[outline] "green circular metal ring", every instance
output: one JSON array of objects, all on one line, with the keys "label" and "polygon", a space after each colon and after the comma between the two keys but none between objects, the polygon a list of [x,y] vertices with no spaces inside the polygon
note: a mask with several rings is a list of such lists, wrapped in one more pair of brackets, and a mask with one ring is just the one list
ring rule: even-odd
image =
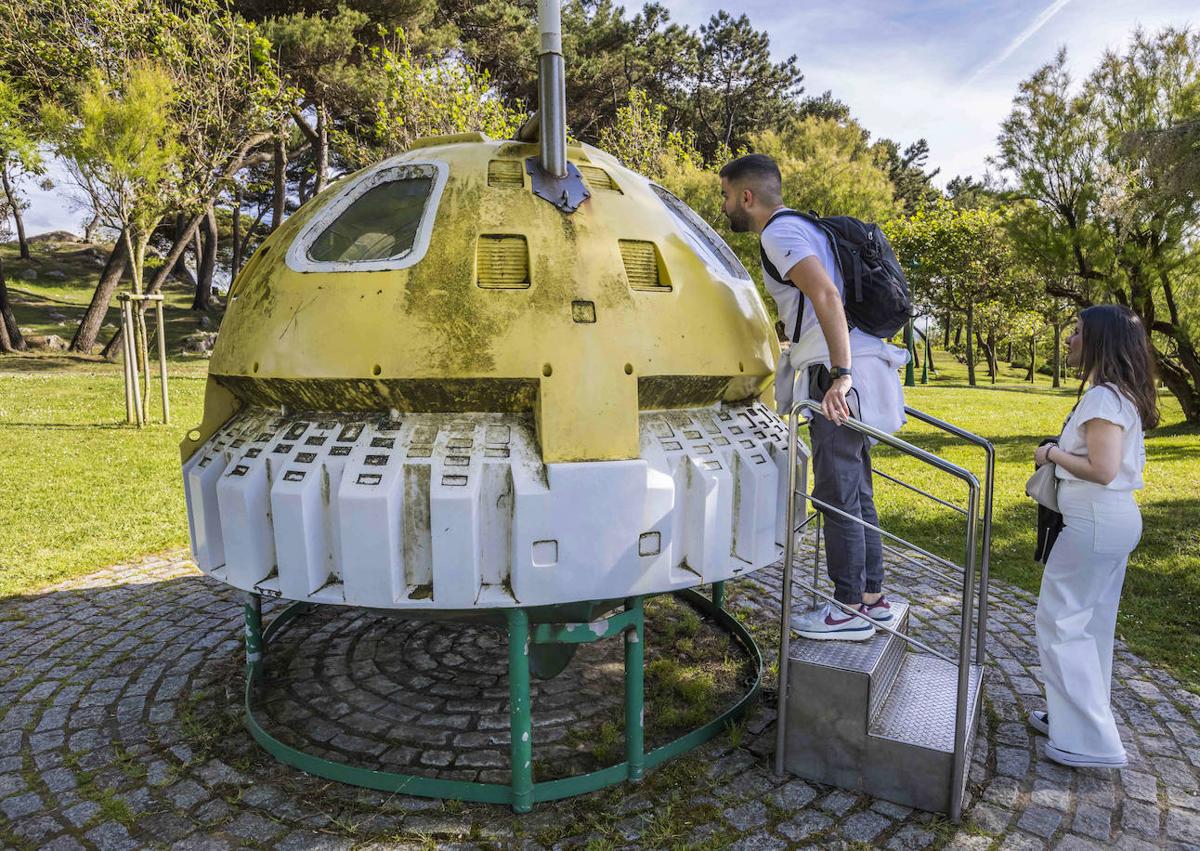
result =
[{"label": "green circular metal ring", "polygon": [[[254,690],[262,675],[263,661],[252,659],[248,665],[245,693],[246,726],[257,743],[279,761],[316,776],[360,787],[432,798],[515,805],[512,785],[453,780],[373,770],[317,757],[281,742],[266,731],[254,714]],[[763,670],[763,657],[753,638],[743,625],[725,610],[694,590],[687,589],[673,593],[677,598],[713,619],[717,626],[733,637],[751,659],[755,669],[754,682],[737,702],[708,723],[644,754],[644,769],[649,770],[710,740],[745,713],[760,692]],[[628,765],[625,761],[589,773],[533,784],[532,801],[537,802],[557,800],[598,790],[628,780]],[[265,652],[272,639],[290,623],[316,606],[308,603],[294,603],[272,620],[262,633],[262,647]]]}]

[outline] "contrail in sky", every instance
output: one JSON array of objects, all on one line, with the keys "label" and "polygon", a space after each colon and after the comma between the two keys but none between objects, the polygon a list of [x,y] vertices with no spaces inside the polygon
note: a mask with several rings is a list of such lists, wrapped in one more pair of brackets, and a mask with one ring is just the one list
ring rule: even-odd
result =
[{"label": "contrail in sky", "polygon": [[971,74],[966,83],[970,83],[1006,60],[1030,38],[1034,35],[1053,17],[1071,2],[1071,0],[1054,0],[995,57],[982,65]]}]

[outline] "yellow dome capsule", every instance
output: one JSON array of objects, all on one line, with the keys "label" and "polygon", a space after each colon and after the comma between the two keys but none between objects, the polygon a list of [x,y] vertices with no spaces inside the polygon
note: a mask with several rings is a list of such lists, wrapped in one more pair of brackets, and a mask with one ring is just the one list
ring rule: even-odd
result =
[{"label": "yellow dome capsule", "polygon": [[210,389],[204,424],[182,444],[185,461],[226,419],[238,402],[297,411],[533,412],[543,463],[629,459],[639,456],[638,411],[704,407],[758,396],[770,379],[778,348],[765,310],[749,276],[723,241],[680,201],[595,147],[568,146],[568,158],[586,180],[591,196],[569,215],[532,193],[526,163],[538,146],[467,134],[421,140],[410,151],[341,180],[300,209],[265,241],[235,283],[210,367]]}]

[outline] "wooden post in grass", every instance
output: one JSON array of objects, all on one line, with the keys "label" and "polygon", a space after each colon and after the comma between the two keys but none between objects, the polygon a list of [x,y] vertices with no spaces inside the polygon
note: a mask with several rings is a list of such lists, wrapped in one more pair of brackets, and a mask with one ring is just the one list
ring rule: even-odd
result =
[{"label": "wooden post in grass", "polygon": [[169,424],[169,406],[163,297],[161,293],[141,294],[122,293],[119,297],[121,305],[123,337],[122,343],[125,363],[125,385],[128,422],[143,426],[147,419],[147,405],[150,381],[150,366],[148,362],[144,364],[146,398],[142,394],[140,366],[137,362],[136,339],[146,340],[146,333],[143,308],[146,302],[154,302],[158,341],[159,376],[162,402],[163,424]]},{"label": "wooden post in grass", "polygon": [[168,391],[166,351],[165,328],[163,310],[163,297],[160,292],[149,296],[155,303],[158,343],[159,366],[163,420],[163,424],[169,424],[170,418]]},{"label": "wooden post in grass", "polygon": [[126,389],[127,395],[131,395],[133,400],[133,421],[140,428],[145,425],[145,414],[140,383],[140,366],[137,361],[136,344],[137,338],[135,312],[133,305],[133,298],[130,294],[124,293],[119,296],[121,303],[123,327],[123,348],[124,358],[127,365],[126,376],[127,385]]},{"label": "wooden post in grass", "polygon": [[133,366],[130,354],[128,327],[129,329],[127,302],[121,298],[120,305],[120,314],[122,334],[122,356],[126,414],[126,420],[128,424],[135,424],[136,420],[132,384],[131,370]]}]

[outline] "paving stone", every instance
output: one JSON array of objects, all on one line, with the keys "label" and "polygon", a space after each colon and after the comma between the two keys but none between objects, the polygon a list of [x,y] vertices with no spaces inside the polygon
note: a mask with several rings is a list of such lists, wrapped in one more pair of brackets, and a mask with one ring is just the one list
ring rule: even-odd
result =
[{"label": "paving stone", "polygon": [[1065,788],[1060,785],[1053,784],[1045,780],[1038,780],[1034,784],[1030,794],[1031,801],[1035,804],[1065,812],[1069,809],[1071,796],[1069,788]]},{"label": "paving stone", "polygon": [[842,837],[851,841],[868,843],[893,824],[892,820],[871,810],[853,814],[844,821],[840,827],[839,832]]},{"label": "paving stone", "polygon": [[932,844],[938,838],[935,834],[915,824],[908,824],[897,830],[887,842],[886,848],[896,851],[920,851]]},{"label": "paving stone", "polygon": [[82,851],[85,847],[74,837],[67,835],[63,835],[47,842],[41,846],[40,851]]},{"label": "paving stone", "polygon": [[1050,838],[1061,824],[1063,819],[1063,813],[1043,806],[1033,805],[1026,809],[1017,822],[1017,827],[1043,838]]},{"label": "paving stone", "polygon": [[1130,769],[1123,769],[1119,772],[1121,781],[1127,795],[1138,800],[1152,803],[1158,800],[1157,778],[1152,775]]},{"label": "paving stone", "polygon": [[266,843],[285,830],[283,826],[256,813],[248,812],[240,815],[222,827],[225,832],[251,843],[260,844]]},{"label": "paving stone", "polygon": [[800,780],[791,780],[770,794],[768,798],[773,804],[786,811],[793,812],[801,809],[813,801],[817,797],[817,793],[807,782]]},{"label": "paving stone", "polygon": [[824,832],[832,826],[833,820],[828,816],[818,812],[806,811],[794,819],[780,824],[776,827],[776,832],[783,836],[793,843],[803,842],[810,837]]},{"label": "paving stone", "polygon": [[1129,799],[1124,802],[1121,824],[1124,830],[1146,837],[1157,838],[1160,832],[1160,814],[1157,806]]},{"label": "paving stone", "polygon": [[738,840],[729,846],[730,851],[781,851],[790,847],[788,842],[768,832],[762,831]]},{"label": "paving stone", "polygon": [[761,801],[750,801],[737,807],[726,809],[723,816],[737,829],[743,832],[763,827],[768,822],[768,812],[766,806]]},{"label": "paving stone", "polygon": [[36,813],[43,809],[44,803],[42,799],[38,794],[32,792],[7,798],[0,802],[0,810],[8,819],[13,820]]},{"label": "paving stone", "polygon": [[1083,803],[1076,809],[1070,829],[1077,833],[1095,840],[1108,841],[1111,832],[1112,811],[1108,808],[1088,803]]},{"label": "paving stone", "polygon": [[1200,813],[1183,810],[1172,810],[1166,813],[1166,834],[1173,839],[1184,841],[1193,841],[1200,847]]},{"label": "paving stone", "polygon": [[124,851],[138,847],[138,843],[134,841],[125,827],[118,822],[105,822],[86,832],[84,836],[101,851]]},{"label": "paving stone", "polygon": [[1046,842],[1039,838],[1018,831],[1011,833],[1003,838],[998,847],[1002,851],[1040,851],[1046,847]]},{"label": "paving stone", "polygon": [[175,806],[185,810],[196,804],[209,798],[209,793],[194,781],[189,779],[184,779],[164,789],[164,794]]},{"label": "paving stone", "polygon": [[14,772],[7,774],[0,774],[0,799],[7,797],[16,793],[26,791],[28,787],[24,777]]},{"label": "paving stone", "polygon": [[1013,813],[986,803],[980,803],[970,810],[970,818],[972,822],[987,833],[995,835],[1004,832],[1013,817]]},{"label": "paving stone", "polygon": [[1071,834],[1063,837],[1054,845],[1055,851],[1101,851],[1107,844],[1098,843],[1089,838]]},{"label": "paving stone", "polygon": [[63,831],[63,826],[49,815],[40,815],[29,818],[21,819],[10,823],[9,830],[26,841],[40,847],[52,836]]},{"label": "paving stone", "polygon": [[858,800],[858,796],[842,790],[835,790],[816,803],[818,807],[837,816],[841,816],[854,807]]}]

